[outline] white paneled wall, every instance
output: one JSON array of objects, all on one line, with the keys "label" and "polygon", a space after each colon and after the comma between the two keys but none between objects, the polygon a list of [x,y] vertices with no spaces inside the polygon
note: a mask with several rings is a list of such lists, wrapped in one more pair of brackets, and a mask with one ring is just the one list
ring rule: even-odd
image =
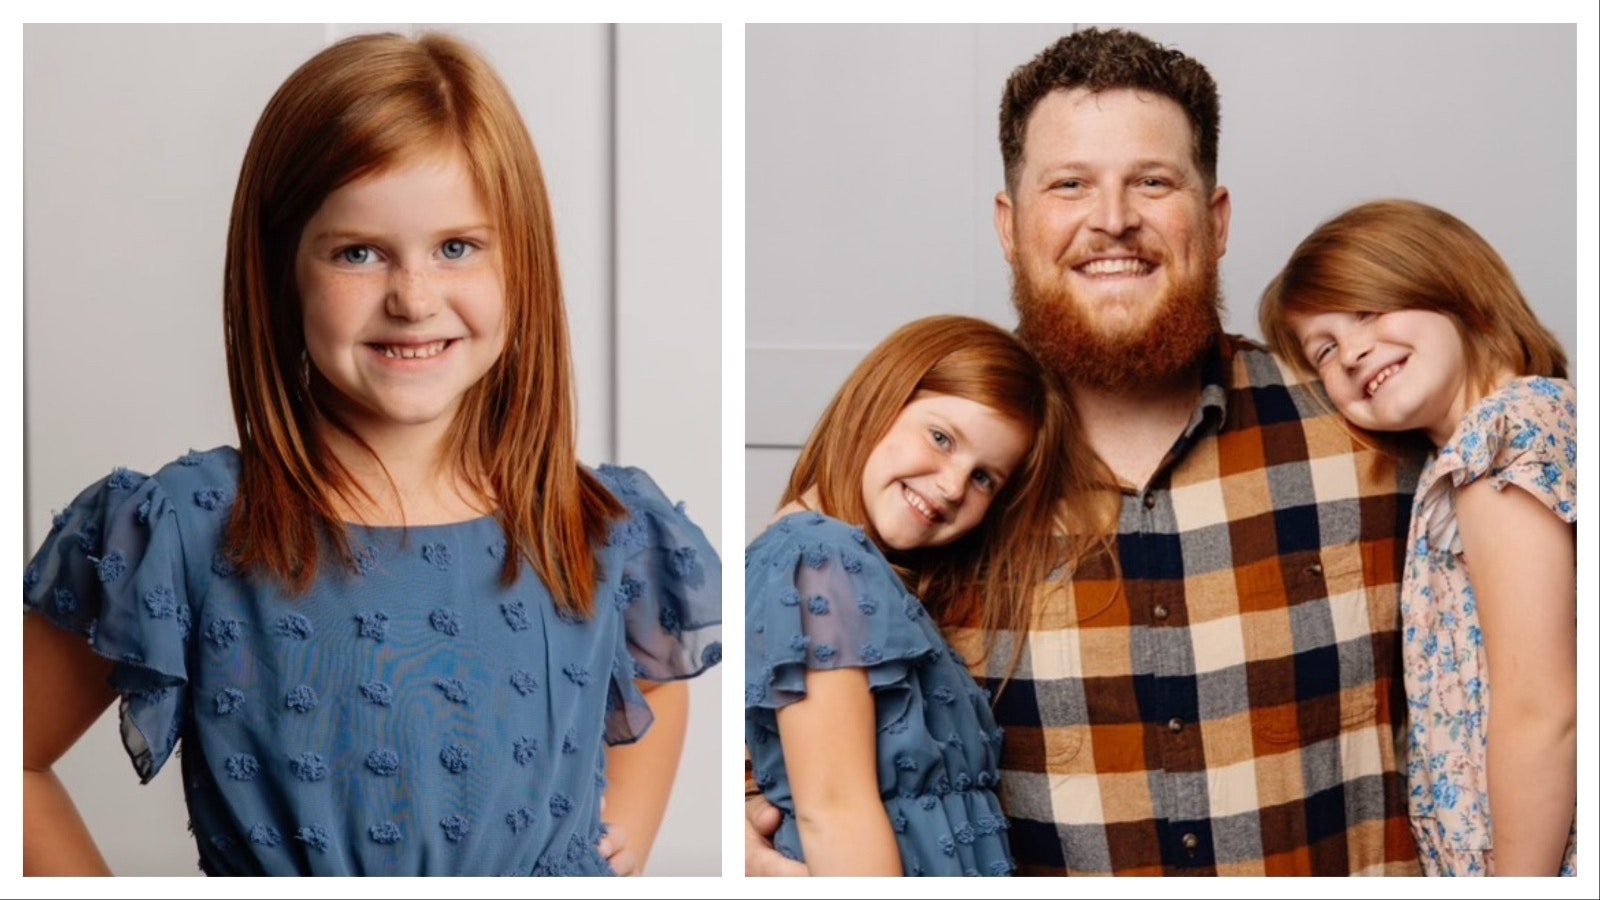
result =
[{"label": "white paneled wall", "polygon": [[[321,47],[351,33],[435,26],[29,26],[24,29],[26,555],[43,539],[51,513],[117,464],[149,472],[189,449],[234,442],[221,329],[222,266],[229,208],[243,153],[259,112],[283,78]],[[611,461],[647,468],[721,547],[719,263],[720,38],[718,26],[443,26],[482,49],[511,89],[539,149],[553,204],[578,375],[581,455],[589,464]],[[123,874],[195,874],[195,862],[176,767],[140,788],[121,747],[113,709],[57,766],[116,872]],[[727,780],[718,763],[720,672],[693,682],[689,747],[648,874],[720,874],[718,808],[695,800]]]}]

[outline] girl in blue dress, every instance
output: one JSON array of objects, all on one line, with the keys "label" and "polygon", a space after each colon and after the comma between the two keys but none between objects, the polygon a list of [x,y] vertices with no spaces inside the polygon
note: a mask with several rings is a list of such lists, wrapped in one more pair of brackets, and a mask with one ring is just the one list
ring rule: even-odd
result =
[{"label": "girl in blue dress", "polygon": [[774,522],[746,549],[746,737],[755,785],[783,814],[773,844],[786,856],[806,863],[812,875],[1008,875],[1013,869],[998,792],[1000,737],[989,703],[960,657],[940,635],[940,625],[1022,632],[1030,616],[1032,591],[1063,558],[1055,498],[1088,499],[1097,467],[1071,427],[1069,408],[1033,358],[1012,335],[980,319],[944,315],[914,322],[891,335],[862,361],[823,414],[802,451]]},{"label": "girl in blue dress", "polygon": [[83,492],[57,519],[25,573],[24,867],[29,874],[105,872],[105,865],[51,766],[114,699],[119,701],[122,739],[141,780],[151,780],[180,748],[183,787],[202,868],[208,874],[535,875],[629,873],[642,864],[658,827],[682,743],[686,679],[719,662],[720,561],[705,536],[640,470],[582,467],[576,457],[572,378],[552,223],[535,149],[506,90],[482,58],[446,36],[366,35],[336,43],[304,64],[277,91],[256,126],[238,183],[228,242],[224,311],[229,379],[240,445],[187,454],[149,477],[120,469]]},{"label": "girl in blue dress", "polygon": [[1356,206],[1320,226],[1301,243],[1262,299],[1261,324],[1279,354],[1324,383],[1328,397],[1351,424],[1367,432],[1399,432],[1425,437],[1433,449],[1418,480],[1401,593],[1402,659],[1409,716],[1407,775],[1411,823],[1423,869],[1429,875],[1575,875],[1577,758],[1576,397],[1561,346],[1533,314],[1503,260],[1479,234],[1454,216],[1425,204],[1388,199]]}]

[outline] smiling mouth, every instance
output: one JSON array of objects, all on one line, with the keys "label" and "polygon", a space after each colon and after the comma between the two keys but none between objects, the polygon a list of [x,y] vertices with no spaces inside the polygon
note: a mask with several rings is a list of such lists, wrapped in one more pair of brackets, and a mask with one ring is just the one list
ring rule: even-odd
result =
[{"label": "smiling mouth", "polygon": [[1150,274],[1155,266],[1146,260],[1130,257],[1120,258],[1096,258],[1075,267],[1074,270],[1080,274],[1089,277],[1117,277],[1142,276]]},{"label": "smiling mouth", "polygon": [[1365,396],[1370,398],[1394,375],[1400,371],[1405,365],[1405,360],[1385,366],[1371,379],[1367,383],[1364,388]]},{"label": "smiling mouth", "polygon": [[929,524],[936,524],[943,520],[943,516],[937,511],[922,497],[906,485],[902,484],[903,496],[909,507]]},{"label": "smiling mouth", "polygon": [[390,344],[374,343],[367,345],[386,358],[398,360],[421,360],[430,359],[439,355],[455,342],[455,338],[420,344]]}]

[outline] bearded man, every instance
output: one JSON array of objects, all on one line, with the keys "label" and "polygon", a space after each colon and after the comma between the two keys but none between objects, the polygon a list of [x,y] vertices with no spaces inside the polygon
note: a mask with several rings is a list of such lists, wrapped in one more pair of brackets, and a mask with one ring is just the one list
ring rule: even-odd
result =
[{"label": "bearded man", "polygon": [[[1122,492],[1116,558],[1093,560],[1041,587],[1040,618],[1027,634],[1007,634],[978,677],[999,688],[1012,642],[1022,641],[1021,663],[997,696],[995,715],[1005,729],[1001,784],[1013,853],[1023,874],[1416,874],[1399,753],[1405,713],[1399,687],[1397,584],[1415,468],[1356,442],[1308,384],[1258,344],[1222,331],[1217,267],[1227,244],[1232,200],[1216,182],[1219,106],[1215,84],[1201,63],[1131,32],[1089,29],[1065,37],[1011,74],[1002,99],[1000,136],[1006,184],[995,200],[995,226],[1011,269],[1022,338],[1061,375],[1091,444]],[[747,874],[805,874],[761,840],[777,825],[775,811],[758,797],[747,802]],[[981,659],[982,633],[955,628],[946,635],[970,659]]]}]

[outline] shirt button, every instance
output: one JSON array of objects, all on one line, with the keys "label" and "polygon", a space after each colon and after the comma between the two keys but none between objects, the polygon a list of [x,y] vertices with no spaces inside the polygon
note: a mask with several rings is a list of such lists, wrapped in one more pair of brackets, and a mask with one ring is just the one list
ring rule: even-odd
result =
[{"label": "shirt button", "polygon": [[1174,717],[1169,720],[1168,727],[1170,731],[1176,733],[1181,731],[1183,727],[1182,721],[1178,718]]},{"label": "shirt button", "polygon": [[1143,500],[1143,504],[1145,509],[1149,510],[1153,509],[1157,501],[1156,495],[1153,493],[1145,493]]},{"label": "shirt button", "polygon": [[1165,620],[1169,614],[1168,608],[1162,604],[1157,604],[1153,610],[1154,617],[1159,620]]},{"label": "shirt button", "polygon": [[1199,839],[1194,833],[1187,833],[1182,836],[1181,841],[1183,847],[1187,850],[1193,852],[1199,847]]}]

